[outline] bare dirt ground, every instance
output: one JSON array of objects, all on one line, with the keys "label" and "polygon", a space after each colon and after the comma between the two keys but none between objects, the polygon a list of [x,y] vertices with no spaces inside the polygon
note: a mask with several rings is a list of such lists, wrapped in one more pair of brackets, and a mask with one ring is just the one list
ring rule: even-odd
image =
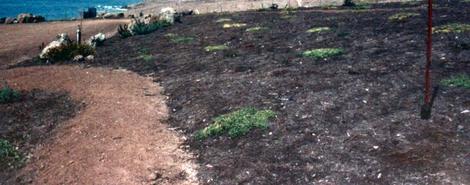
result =
[{"label": "bare dirt ground", "polygon": [[[38,55],[40,51],[40,47],[42,43],[48,44],[50,42],[55,39],[55,36],[61,33],[68,33],[71,38],[74,38],[77,27],[80,23],[80,21],[57,21],[55,22],[49,22],[33,24],[20,24],[8,25],[0,24],[0,69],[5,67],[5,65],[15,63],[16,61],[32,57]],[[130,20],[124,19],[119,19],[117,20],[89,20],[83,21],[83,38],[87,39],[91,36],[100,32],[105,33],[108,37],[113,35],[116,31],[117,25],[126,23]]]},{"label": "bare dirt ground", "polygon": [[153,183],[166,184],[196,184],[195,175],[196,168],[191,159],[191,155],[180,149],[182,141],[176,132],[169,129],[163,122],[168,117],[168,111],[165,105],[165,97],[160,94],[161,89],[150,79],[139,76],[131,72],[110,70],[100,68],[86,69],[65,66],[57,67],[38,67],[20,68],[0,71],[0,79],[6,79],[13,88],[25,91],[30,91],[34,89],[41,89],[54,92],[68,92],[75,101],[83,102],[85,106],[73,117],[56,128],[51,137],[31,151],[33,155],[28,163],[13,177],[8,180],[5,184],[149,184]]}]

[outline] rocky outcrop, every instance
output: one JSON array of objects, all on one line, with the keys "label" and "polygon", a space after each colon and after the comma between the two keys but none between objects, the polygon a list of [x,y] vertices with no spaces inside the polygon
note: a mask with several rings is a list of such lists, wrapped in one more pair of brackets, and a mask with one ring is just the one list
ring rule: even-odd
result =
[{"label": "rocky outcrop", "polygon": [[104,42],[106,39],[106,35],[103,33],[99,33],[93,36],[89,39],[88,39],[86,43],[94,47],[99,46],[101,46]]},{"label": "rocky outcrop", "polygon": [[103,13],[98,16],[99,18],[108,19],[120,19],[125,17],[124,13]]},{"label": "rocky outcrop", "polygon": [[4,23],[7,24],[12,24],[16,23],[16,19],[14,18],[8,17],[6,18]]},{"label": "rocky outcrop", "polygon": [[22,13],[18,15],[16,20],[17,20],[18,23],[35,23],[44,22],[45,20],[46,19],[42,16],[37,16],[30,13]]},{"label": "rocky outcrop", "polygon": [[37,23],[44,22],[47,20],[42,16],[40,16],[34,15],[30,13],[20,13],[16,18],[8,17],[4,18],[0,18],[0,24],[7,24],[24,23]]},{"label": "rocky outcrop", "polygon": [[42,60],[43,59],[47,58],[47,54],[49,53],[51,49],[59,47],[70,44],[71,42],[70,38],[69,37],[66,33],[63,33],[57,36],[57,40],[53,41],[46,46],[42,51],[39,56]]},{"label": "rocky outcrop", "polygon": [[175,9],[174,9],[170,7],[165,7],[167,8],[162,8],[160,12],[159,17],[160,20],[168,22],[168,23],[173,24],[175,21],[175,17],[176,13]]}]

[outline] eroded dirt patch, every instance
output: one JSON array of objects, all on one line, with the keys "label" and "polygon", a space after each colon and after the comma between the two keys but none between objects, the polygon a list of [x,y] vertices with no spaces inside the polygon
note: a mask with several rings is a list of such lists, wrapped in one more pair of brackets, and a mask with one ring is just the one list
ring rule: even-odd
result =
[{"label": "eroded dirt patch", "polygon": [[167,109],[164,102],[165,98],[161,96],[159,87],[149,79],[142,77],[130,72],[105,69],[82,69],[78,67],[63,66],[59,67],[44,67],[20,68],[0,72],[0,79],[6,79],[13,88],[27,91],[33,89],[44,89],[69,92],[71,97],[75,100],[84,102],[87,106],[81,112],[57,129],[50,141],[32,150],[33,155],[28,163],[11,183],[54,184],[148,184],[152,183],[169,184],[197,184],[194,176],[196,172],[196,167],[191,161],[192,156],[179,148],[182,142],[176,132],[172,131],[162,123],[167,117]]},{"label": "eroded dirt patch", "polygon": [[[21,97],[19,100],[12,103],[0,104],[0,138],[8,141],[18,148],[21,155],[22,160],[27,160],[30,155],[31,150],[37,145],[47,142],[48,138],[54,134],[54,129],[60,126],[65,121],[73,117],[76,113],[83,105],[79,102],[72,100],[68,94],[64,92],[49,92],[36,89],[28,92],[21,92]],[[18,165],[17,169],[6,166],[2,166],[0,173],[0,182],[5,182],[13,176],[19,167],[25,164],[15,164],[11,167]],[[22,163],[22,161],[17,161],[18,163]]]}]

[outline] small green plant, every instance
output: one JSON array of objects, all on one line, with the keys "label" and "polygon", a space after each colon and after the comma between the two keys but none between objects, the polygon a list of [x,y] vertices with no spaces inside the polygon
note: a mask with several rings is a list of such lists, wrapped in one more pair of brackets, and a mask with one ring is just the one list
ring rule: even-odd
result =
[{"label": "small green plant", "polygon": [[19,99],[21,94],[11,88],[6,84],[0,89],[0,104],[3,103],[10,103],[15,101]]},{"label": "small green plant", "polygon": [[312,28],[306,31],[308,33],[317,33],[326,32],[332,30],[328,27],[314,27],[316,28]]},{"label": "small green plant", "polygon": [[370,9],[372,7],[371,4],[365,3],[359,3],[351,7],[354,9],[357,10],[363,10]]},{"label": "small green plant", "polygon": [[404,12],[400,12],[402,13],[398,13],[393,15],[389,17],[388,18],[389,21],[394,22],[405,22],[410,19],[410,18],[419,16],[421,14],[416,13]]},{"label": "small green plant", "polygon": [[120,35],[121,38],[126,38],[132,36],[132,34],[130,30],[129,29],[127,24],[123,24],[125,25],[119,25],[117,30],[119,35]]},{"label": "small green plant", "polygon": [[344,31],[341,31],[337,32],[337,36],[340,37],[344,38],[345,37],[349,35],[350,35],[350,33],[346,31],[342,30]]},{"label": "small green plant", "polygon": [[324,59],[340,55],[344,53],[344,50],[340,48],[319,48],[321,49],[316,49],[310,50],[303,52],[303,56],[306,57],[317,59]]},{"label": "small green plant", "polygon": [[434,27],[433,30],[434,33],[457,33],[470,32],[470,24],[456,23],[453,23],[445,25],[442,26]]},{"label": "small green plant", "polygon": [[145,61],[146,62],[150,62],[154,60],[154,58],[152,54],[150,54],[149,50],[146,48],[142,48],[144,49],[140,49],[139,52],[139,58]]},{"label": "small green plant", "polygon": [[452,77],[448,79],[442,80],[441,84],[442,83],[444,85],[454,87],[462,87],[468,89],[470,89],[470,77],[469,75],[461,74]]},{"label": "small green plant", "polygon": [[225,45],[212,45],[214,46],[209,46],[205,47],[205,51],[210,52],[212,52],[224,50],[228,49],[229,47]]},{"label": "small green plant", "polygon": [[246,32],[257,32],[269,30],[267,29],[269,28],[265,27],[255,26],[257,27],[253,27],[246,29]]},{"label": "small green plant", "polygon": [[72,44],[62,45],[62,46],[50,49],[48,53],[44,57],[52,61],[64,61],[71,60],[74,56],[81,55],[85,57],[90,55],[94,55],[96,53],[95,48],[87,44],[70,43]]},{"label": "small green plant", "polygon": [[5,167],[12,167],[17,165],[18,163],[22,161],[22,157],[20,153],[15,148],[11,143],[6,140],[2,139],[0,139],[0,166]]},{"label": "small green plant", "polygon": [[245,108],[223,115],[219,116],[215,118],[213,123],[201,130],[197,131],[195,135],[196,139],[202,140],[212,136],[216,136],[226,134],[228,134],[229,137],[234,138],[245,135],[251,130],[257,128],[264,129],[268,129],[268,123],[269,119],[275,116],[274,112],[270,110],[258,110],[254,108]]},{"label": "small green plant", "polygon": [[223,28],[227,29],[228,28],[238,28],[247,26],[247,24],[245,23],[225,23],[223,26]]},{"label": "small green plant", "polygon": [[183,44],[192,43],[195,39],[193,37],[179,36],[175,34],[171,33],[169,33],[165,35],[167,37],[171,39],[169,40],[173,43],[179,44]]},{"label": "small green plant", "polygon": [[217,20],[216,19],[216,23],[230,22],[232,21],[232,19],[226,18],[221,18]]}]

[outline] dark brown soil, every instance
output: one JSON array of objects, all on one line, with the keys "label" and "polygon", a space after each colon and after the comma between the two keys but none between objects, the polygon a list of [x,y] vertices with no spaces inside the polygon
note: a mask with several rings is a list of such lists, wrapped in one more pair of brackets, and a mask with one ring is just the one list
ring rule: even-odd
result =
[{"label": "dark brown soil", "polygon": [[[73,100],[72,100],[68,94],[63,92],[50,92],[39,90],[35,90],[28,92],[23,92],[20,100],[12,103],[0,104],[0,138],[5,139],[17,147],[26,163],[31,151],[35,146],[42,144],[54,133],[54,129],[66,120],[74,116],[77,111],[84,105]],[[5,182],[13,176],[14,176],[17,169],[2,166],[0,173],[0,182]],[[18,168],[23,165],[18,164]]]},{"label": "dark brown soil", "polygon": [[[98,58],[92,66],[107,66],[130,69],[139,73],[156,77],[170,98],[168,102],[171,112],[168,123],[182,130],[191,138],[195,131],[208,125],[215,116],[248,106],[271,109],[277,112],[277,118],[271,122],[268,130],[264,132],[258,130],[238,139],[233,139],[223,136],[202,141],[188,140],[191,149],[197,153],[200,165],[199,175],[200,181],[209,184],[469,184],[470,114],[463,111],[470,109],[469,89],[441,87],[437,95],[431,120],[426,121],[419,118],[419,108],[422,102],[423,67],[425,62],[425,41],[426,12],[424,7],[408,8],[394,4],[389,7],[383,6],[369,10],[318,10],[310,9],[294,12],[289,19],[282,18],[283,12],[249,12],[229,14],[210,14],[183,18],[183,23],[155,33],[123,39],[114,38],[98,50]],[[434,35],[433,78],[435,85],[443,78],[462,73],[470,74],[470,50],[456,47],[461,41],[470,38],[469,33],[453,34]],[[440,25],[456,22],[470,24],[470,3],[462,3],[448,6],[443,4],[436,5],[434,25]],[[340,47],[345,49],[345,54],[324,61],[302,57],[300,53],[306,50],[324,47]],[[244,28],[222,29],[222,24],[214,22],[220,18],[228,18],[254,26],[268,27],[269,31],[258,33],[247,33]],[[402,11],[419,13],[421,15],[403,23],[394,23],[387,21],[389,16]],[[174,44],[165,36],[166,32],[195,37],[196,41],[190,44]],[[230,46],[229,50],[212,53],[204,51],[204,46],[224,44]],[[317,34],[305,33],[310,27],[329,26],[334,31]],[[153,59],[145,61],[142,52],[153,55]]]}]

